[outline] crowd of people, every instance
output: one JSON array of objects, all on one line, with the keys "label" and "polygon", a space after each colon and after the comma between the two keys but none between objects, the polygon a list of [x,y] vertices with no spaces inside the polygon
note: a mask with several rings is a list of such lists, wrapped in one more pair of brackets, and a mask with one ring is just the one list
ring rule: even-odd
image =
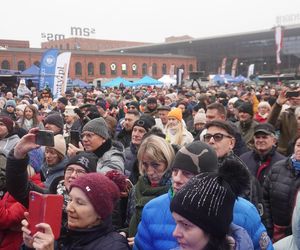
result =
[{"label": "crowd of people", "polygon": [[[8,89],[1,93],[0,102],[0,212],[0,249],[104,249],[171,250],[188,249],[192,250],[261,249],[300,249],[299,218],[300,199],[297,195],[300,191],[300,85],[294,81],[280,84],[248,85],[243,84],[197,88],[178,86],[171,88],[145,86],[134,89],[121,87],[103,89],[99,88],[67,90],[62,97],[55,99],[48,88],[38,91],[34,88],[29,89],[23,81],[17,89]],[[51,225],[44,222],[37,224],[38,231],[34,234],[30,231],[29,198],[31,190],[45,194],[63,195],[61,230],[59,238],[55,239]],[[41,146],[36,142],[40,130],[52,131],[54,142],[52,146]]]}]

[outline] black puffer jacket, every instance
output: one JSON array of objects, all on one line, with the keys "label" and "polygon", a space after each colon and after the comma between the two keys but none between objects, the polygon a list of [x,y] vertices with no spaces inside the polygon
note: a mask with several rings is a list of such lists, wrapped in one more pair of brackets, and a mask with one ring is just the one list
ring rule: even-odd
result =
[{"label": "black puffer jacket", "polygon": [[266,178],[264,184],[263,199],[265,210],[265,225],[267,229],[270,236],[278,239],[278,233],[273,234],[277,229],[281,228],[281,232],[286,235],[291,234],[291,230],[290,226],[293,208],[297,189],[300,187],[300,172],[295,171],[294,167],[292,165],[291,158],[289,158],[280,161],[273,165]]},{"label": "black puffer jacket", "polygon": [[[263,156],[259,154],[258,153],[257,151],[253,150],[245,153],[240,156],[240,158],[247,166],[251,174],[256,177],[259,181],[262,186],[264,181],[264,180],[267,174],[273,165],[277,162],[281,160],[285,159],[285,156],[277,152],[275,147],[273,147],[267,154]],[[260,165],[266,161],[270,161],[269,165],[260,172],[259,176],[257,176],[257,172],[259,168]]]},{"label": "black puffer jacket", "polygon": [[111,218],[108,218],[100,225],[91,228],[78,230],[71,230],[67,233],[67,237],[60,242],[59,249],[66,250],[108,250],[129,250],[130,248],[127,243],[127,239],[118,233],[113,231],[111,223]]}]

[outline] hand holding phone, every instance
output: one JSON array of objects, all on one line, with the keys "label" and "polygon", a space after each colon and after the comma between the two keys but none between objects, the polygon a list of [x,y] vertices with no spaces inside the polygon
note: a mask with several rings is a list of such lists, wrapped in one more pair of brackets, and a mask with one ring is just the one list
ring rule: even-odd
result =
[{"label": "hand holding phone", "polygon": [[54,135],[53,131],[47,130],[39,130],[36,135],[36,144],[44,146],[54,147]]},{"label": "hand holding phone", "polygon": [[78,148],[79,147],[80,137],[80,132],[76,130],[71,130],[70,133],[70,143]]},{"label": "hand holding phone", "polygon": [[299,97],[300,93],[299,91],[287,91],[285,96],[287,97],[285,98]]},{"label": "hand holding phone", "polygon": [[40,223],[44,223],[49,224],[52,230],[55,239],[58,239],[60,234],[62,214],[63,204],[63,195],[45,194],[38,193],[34,191],[30,191],[29,198],[29,214],[28,223],[29,223],[28,227],[31,232],[31,235],[34,235],[39,229],[35,226]]}]

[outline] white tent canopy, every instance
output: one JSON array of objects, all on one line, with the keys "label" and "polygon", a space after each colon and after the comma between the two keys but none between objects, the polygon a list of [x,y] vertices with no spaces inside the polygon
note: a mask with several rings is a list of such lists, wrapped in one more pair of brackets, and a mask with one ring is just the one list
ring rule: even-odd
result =
[{"label": "white tent canopy", "polygon": [[159,79],[158,80],[158,81],[162,82],[164,86],[168,86],[169,87],[171,85],[175,85],[176,83],[176,76],[173,77],[175,78],[170,77],[170,75],[164,75]]}]

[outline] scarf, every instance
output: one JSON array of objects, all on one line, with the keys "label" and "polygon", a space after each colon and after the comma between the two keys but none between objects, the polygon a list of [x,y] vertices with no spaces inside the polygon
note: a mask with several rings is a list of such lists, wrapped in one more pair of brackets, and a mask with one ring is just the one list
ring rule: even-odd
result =
[{"label": "scarf", "polygon": [[291,157],[292,166],[293,166],[296,171],[300,171],[300,161],[299,161],[295,159],[295,155],[293,154]]}]

